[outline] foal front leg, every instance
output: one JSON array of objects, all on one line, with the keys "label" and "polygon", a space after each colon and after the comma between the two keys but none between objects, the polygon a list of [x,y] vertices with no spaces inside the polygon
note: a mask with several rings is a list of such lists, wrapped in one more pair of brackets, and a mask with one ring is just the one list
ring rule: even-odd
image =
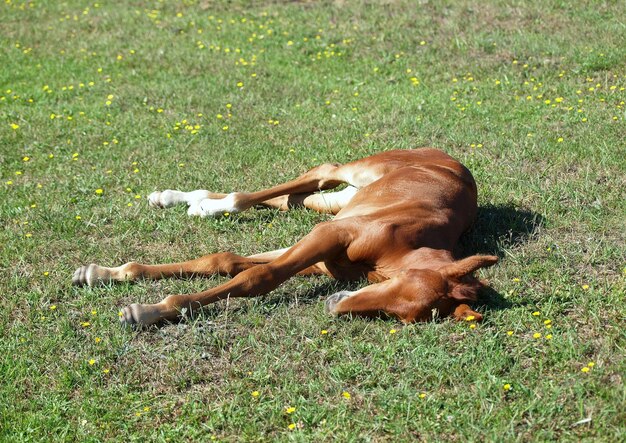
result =
[{"label": "foal front leg", "polygon": [[435,315],[443,317],[450,315],[457,320],[468,320],[481,321],[483,316],[473,310],[466,304],[448,298],[444,289],[435,285],[430,287],[421,283],[415,277],[416,271],[412,270],[383,282],[370,285],[357,291],[342,291],[329,295],[326,300],[326,307],[329,313],[339,316],[344,315],[350,315],[366,317],[376,317],[383,315],[394,317],[406,324],[416,322],[432,320]]},{"label": "foal front leg", "polygon": [[328,259],[332,259],[342,252],[346,250],[349,244],[349,235],[344,231],[335,227],[336,222],[328,222],[317,225],[312,232],[271,262],[253,266],[235,275],[230,281],[205,291],[188,295],[172,295],[155,304],[133,304],[124,308],[121,313],[120,321],[125,325],[150,325],[163,320],[176,320],[183,309],[190,312],[208,304],[230,297],[252,297],[266,294],[294,275],[301,273],[306,274],[312,272],[316,273],[323,272],[323,267],[318,267],[320,262]]}]

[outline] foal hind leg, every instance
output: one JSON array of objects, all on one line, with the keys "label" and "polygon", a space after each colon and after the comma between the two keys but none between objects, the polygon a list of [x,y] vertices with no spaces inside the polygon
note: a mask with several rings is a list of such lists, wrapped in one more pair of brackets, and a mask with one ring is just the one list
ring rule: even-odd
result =
[{"label": "foal hind leg", "polygon": [[341,166],[337,164],[323,164],[310,170],[294,180],[261,191],[250,193],[214,193],[204,190],[199,190],[188,192],[169,190],[151,193],[148,198],[151,206],[162,207],[168,207],[187,202],[189,206],[188,215],[213,216],[221,215],[227,212],[234,213],[243,211],[251,207],[280,196],[292,194],[301,194],[312,193],[320,190],[333,188],[344,182],[338,172]]},{"label": "foal hind leg", "polygon": [[[329,212],[333,213],[339,211],[334,206],[330,207],[318,197],[311,195],[318,191],[332,189],[345,182],[359,189],[377,180],[390,171],[406,164],[406,161],[402,161],[389,157],[389,153],[383,153],[351,162],[344,165],[327,163],[314,168],[295,179],[268,189],[250,193],[214,193],[204,190],[185,192],[169,190],[150,194],[149,199],[151,206],[167,207],[186,202],[189,206],[188,215],[213,216],[221,215],[227,212],[234,213],[243,211],[253,206],[262,204],[283,209],[289,208],[289,200],[297,202],[301,199],[300,203],[322,212]],[[286,200],[278,197],[291,196]],[[343,199],[346,194],[341,194]],[[304,201],[309,197],[309,202]]]},{"label": "foal hind leg", "polygon": [[357,193],[358,189],[352,186],[349,186],[342,190],[335,192],[327,192],[300,194],[293,194],[277,197],[263,202],[262,206],[277,208],[284,211],[296,207],[305,207],[316,211],[320,213],[326,213],[335,215],[349,203],[353,196]]},{"label": "foal hind leg", "polygon": [[345,182],[341,174],[341,166],[334,164],[323,164],[310,170],[294,180],[266,189],[255,192],[247,193],[233,192],[221,198],[206,198],[189,208],[188,215],[211,216],[221,215],[226,212],[233,213],[241,212],[253,206],[269,202],[278,197],[297,194],[309,194],[319,190],[332,189]]},{"label": "foal hind leg", "polygon": [[153,207],[168,208],[180,204],[185,203],[188,205],[194,204],[204,199],[211,198],[217,199],[225,197],[228,194],[218,193],[214,193],[204,190],[199,190],[188,192],[184,192],[176,190],[165,190],[163,191],[158,191],[151,193],[148,197],[149,205]]}]

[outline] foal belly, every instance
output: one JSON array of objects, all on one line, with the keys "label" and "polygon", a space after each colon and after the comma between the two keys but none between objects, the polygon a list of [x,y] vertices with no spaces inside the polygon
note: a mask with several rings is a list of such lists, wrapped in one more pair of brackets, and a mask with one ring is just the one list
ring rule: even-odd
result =
[{"label": "foal belly", "polygon": [[325,261],[324,264],[327,269],[329,274],[334,278],[340,280],[347,280],[352,281],[366,278],[371,281],[369,275],[375,273],[373,267],[365,263],[353,263],[355,262],[345,261]]}]

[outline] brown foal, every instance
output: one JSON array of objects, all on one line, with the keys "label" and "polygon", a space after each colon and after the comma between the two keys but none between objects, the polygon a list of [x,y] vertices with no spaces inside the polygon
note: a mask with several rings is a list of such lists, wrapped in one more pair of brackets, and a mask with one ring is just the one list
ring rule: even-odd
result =
[{"label": "brown foal", "polygon": [[[469,228],[477,213],[477,193],[475,181],[467,168],[443,152],[434,148],[384,152],[343,165],[324,163],[294,180],[259,192],[218,194],[202,190],[189,192],[171,191],[156,192],[148,196],[151,206],[166,207],[187,202],[190,215],[211,216],[240,212],[258,204],[286,210],[297,205],[336,215],[332,220],[318,224],[311,232],[290,248],[245,257],[227,252],[216,253],[186,262],[160,265],[146,265],[133,262],[111,268],[91,264],[80,268],[74,273],[73,284],[92,285],[104,282],[171,277],[203,276],[218,274],[232,276],[228,282],[202,292],[184,295],[170,295],[157,304],[132,304],[121,311],[119,320],[126,325],[149,325],[164,320],[176,320],[183,310],[190,312],[210,303],[230,297],[252,297],[266,294],[294,275],[324,274],[337,279],[356,280],[366,277],[372,284],[356,291],[342,291],[326,297],[328,312],[337,315],[377,316],[384,314],[395,317],[406,323],[451,315],[460,320],[471,316],[479,322],[483,317],[469,307],[483,283],[473,276],[475,270],[496,264],[498,257],[477,255],[455,261],[452,252],[461,234]],[[319,192],[345,184],[349,186],[338,192]]]}]

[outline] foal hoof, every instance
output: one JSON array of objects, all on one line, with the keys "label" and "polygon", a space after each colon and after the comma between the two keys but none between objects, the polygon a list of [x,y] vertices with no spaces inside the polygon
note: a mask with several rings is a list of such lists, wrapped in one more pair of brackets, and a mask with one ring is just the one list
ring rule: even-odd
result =
[{"label": "foal hoof", "polygon": [[205,198],[190,205],[188,213],[190,215],[198,215],[201,217],[219,217],[229,213],[235,213],[239,212],[236,202],[236,193],[231,193],[222,198],[217,199]]},{"label": "foal hoof", "polygon": [[119,319],[121,327],[140,328],[149,326],[159,321],[161,318],[158,312],[154,307],[156,305],[147,305],[134,303],[123,308],[119,313]]},{"label": "foal hoof", "polygon": [[111,281],[110,276],[106,271],[96,264],[93,263],[88,265],[79,267],[74,273],[72,280],[72,284],[76,286],[92,286],[99,283],[106,283]]},{"label": "foal hoof", "polygon": [[141,319],[141,304],[132,304],[125,307],[119,312],[119,320],[122,327],[127,327],[134,328],[142,326]]},{"label": "foal hoof", "polygon": [[160,198],[162,193],[158,191],[156,191],[151,193],[148,197],[149,205],[151,207],[158,207],[162,208],[163,206],[161,203]]},{"label": "foal hoof", "polygon": [[336,314],[336,305],[345,298],[350,297],[354,292],[345,290],[344,291],[340,291],[330,295],[326,298],[325,303],[326,311],[333,315]]},{"label": "foal hoof", "polygon": [[178,203],[177,195],[177,191],[167,190],[161,191],[163,192],[157,191],[153,192],[148,196],[149,206],[153,207],[162,208],[168,208],[173,206]]}]

